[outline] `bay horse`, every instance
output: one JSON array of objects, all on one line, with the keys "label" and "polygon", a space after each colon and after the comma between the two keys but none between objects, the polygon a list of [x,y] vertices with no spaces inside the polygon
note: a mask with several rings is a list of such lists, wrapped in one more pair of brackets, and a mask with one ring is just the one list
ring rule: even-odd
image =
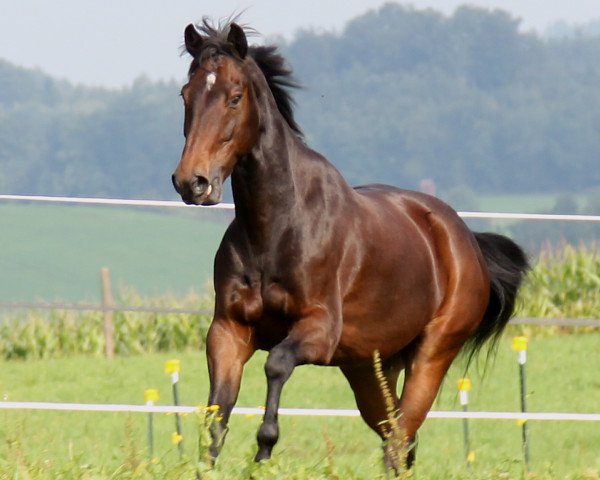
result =
[{"label": "bay horse", "polygon": [[[433,196],[379,184],[351,188],[334,166],[306,145],[294,117],[290,87],[296,86],[282,57],[274,46],[249,46],[245,30],[233,21],[215,27],[205,18],[202,24],[185,28],[185,48],[192,57],[187,84],[183,86],[185,146],[171,182],[186,204],[212,205],[222,201],[223,181],[230,175],[236,213],[220,244],[214,261],[215,312],[207,337],[207,356],[210,381],[209,405],[217,405],[223,420],[212,427],[211,459],[216,461],[240,387],[243,366],[258,348],[269,352],[265,365],[267,392],[264,416],[258,432],[256,462],[270,457],[279,436],[278,409],[282,389],[295,367],[306,363],[339,367],[351,386],[362,418],[384,441],[384,462],[398,472],[400,457],[409,468],[414,460],[413,441],[434,400],[450,364],[463,347],[473,355],[488,339],[496,340],[512,314],[517,291],[528,268],[527,256],[515,242],[499,234],[471,232],[454,210]],[[380,352],[382,374],[391,390],[398,423],[405,436],[402,451],[391,443],[387,408],[373,362],[374,351]],[[395,394],[400,370],[406,370],[401,396]]]}]

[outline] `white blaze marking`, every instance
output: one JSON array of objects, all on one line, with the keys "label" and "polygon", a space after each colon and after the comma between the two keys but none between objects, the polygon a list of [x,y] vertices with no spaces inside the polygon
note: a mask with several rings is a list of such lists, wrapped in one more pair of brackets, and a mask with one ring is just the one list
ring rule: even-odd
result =
[{"label": "white blaze marking", "polygon": [[209,92],[212,88],[216,81],[216,74],[212,72],[208,74],[206,78],[206,87]]}]

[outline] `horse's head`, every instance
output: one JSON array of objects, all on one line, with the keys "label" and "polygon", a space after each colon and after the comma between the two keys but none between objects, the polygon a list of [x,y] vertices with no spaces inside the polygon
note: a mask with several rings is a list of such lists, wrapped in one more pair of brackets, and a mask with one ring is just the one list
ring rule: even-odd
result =
[{"label": "horse's head", "polygon": [[191,23],[185,30],[185,48],[193,58],[188,82],[182,89],[185,111],[184,129],[185,143],[181,159],[172,177],[173,185],[185,203],[208,205],[219,203],[222,198],[224,180],[230,175],[238,159],[248,154],[256,142],[258,135],[258,114],[256,109],[255,94],[249,73],[248,45],[244,29],[232,22],[222,38],[200,34]]}]

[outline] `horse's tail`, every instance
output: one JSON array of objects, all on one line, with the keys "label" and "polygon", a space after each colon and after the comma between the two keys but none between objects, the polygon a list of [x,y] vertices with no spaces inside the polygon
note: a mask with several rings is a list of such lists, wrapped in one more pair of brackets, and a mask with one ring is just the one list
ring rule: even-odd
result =
[{"label": "horse's tail", "polygon": [[477,233],[473,232],[488,268],[490,279],[490,299],[485,314],[481,323],[470,340],[467,347],[472,355],[478,352],[488,340],[492,340],[492,347],[496,345],[500,335],[513,314],[518,290],[530,267],[527,257],[519,245],[505,236],[493,233]]}]

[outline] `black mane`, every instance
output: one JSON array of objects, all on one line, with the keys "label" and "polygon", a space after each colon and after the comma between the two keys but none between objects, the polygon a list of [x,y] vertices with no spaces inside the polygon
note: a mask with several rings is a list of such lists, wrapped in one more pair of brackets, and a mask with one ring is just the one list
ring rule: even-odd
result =
[{"label": "black mane", "polygon": [[[294,101],[291,94],[291,89],[300,87],[293,77],[291,69],[286,66],[286,61],[280,54],[276,46],[250,46],[248,52],[264,75],[276,102],[278,109],[288,124],[298,135],[302,135],[302,131],[294,118]],[[202,49],[199,55],[193,58],[188,73],[188,77],[192,76],[205,59],[222,55],[239,58],[227,39],[230,24],[236,19],[230,19],[214,27],[208,19],[204,18],[201,23],[195,26],[203,38]],[[256,34],[254,30],[243,26],[246,35]]]}]

